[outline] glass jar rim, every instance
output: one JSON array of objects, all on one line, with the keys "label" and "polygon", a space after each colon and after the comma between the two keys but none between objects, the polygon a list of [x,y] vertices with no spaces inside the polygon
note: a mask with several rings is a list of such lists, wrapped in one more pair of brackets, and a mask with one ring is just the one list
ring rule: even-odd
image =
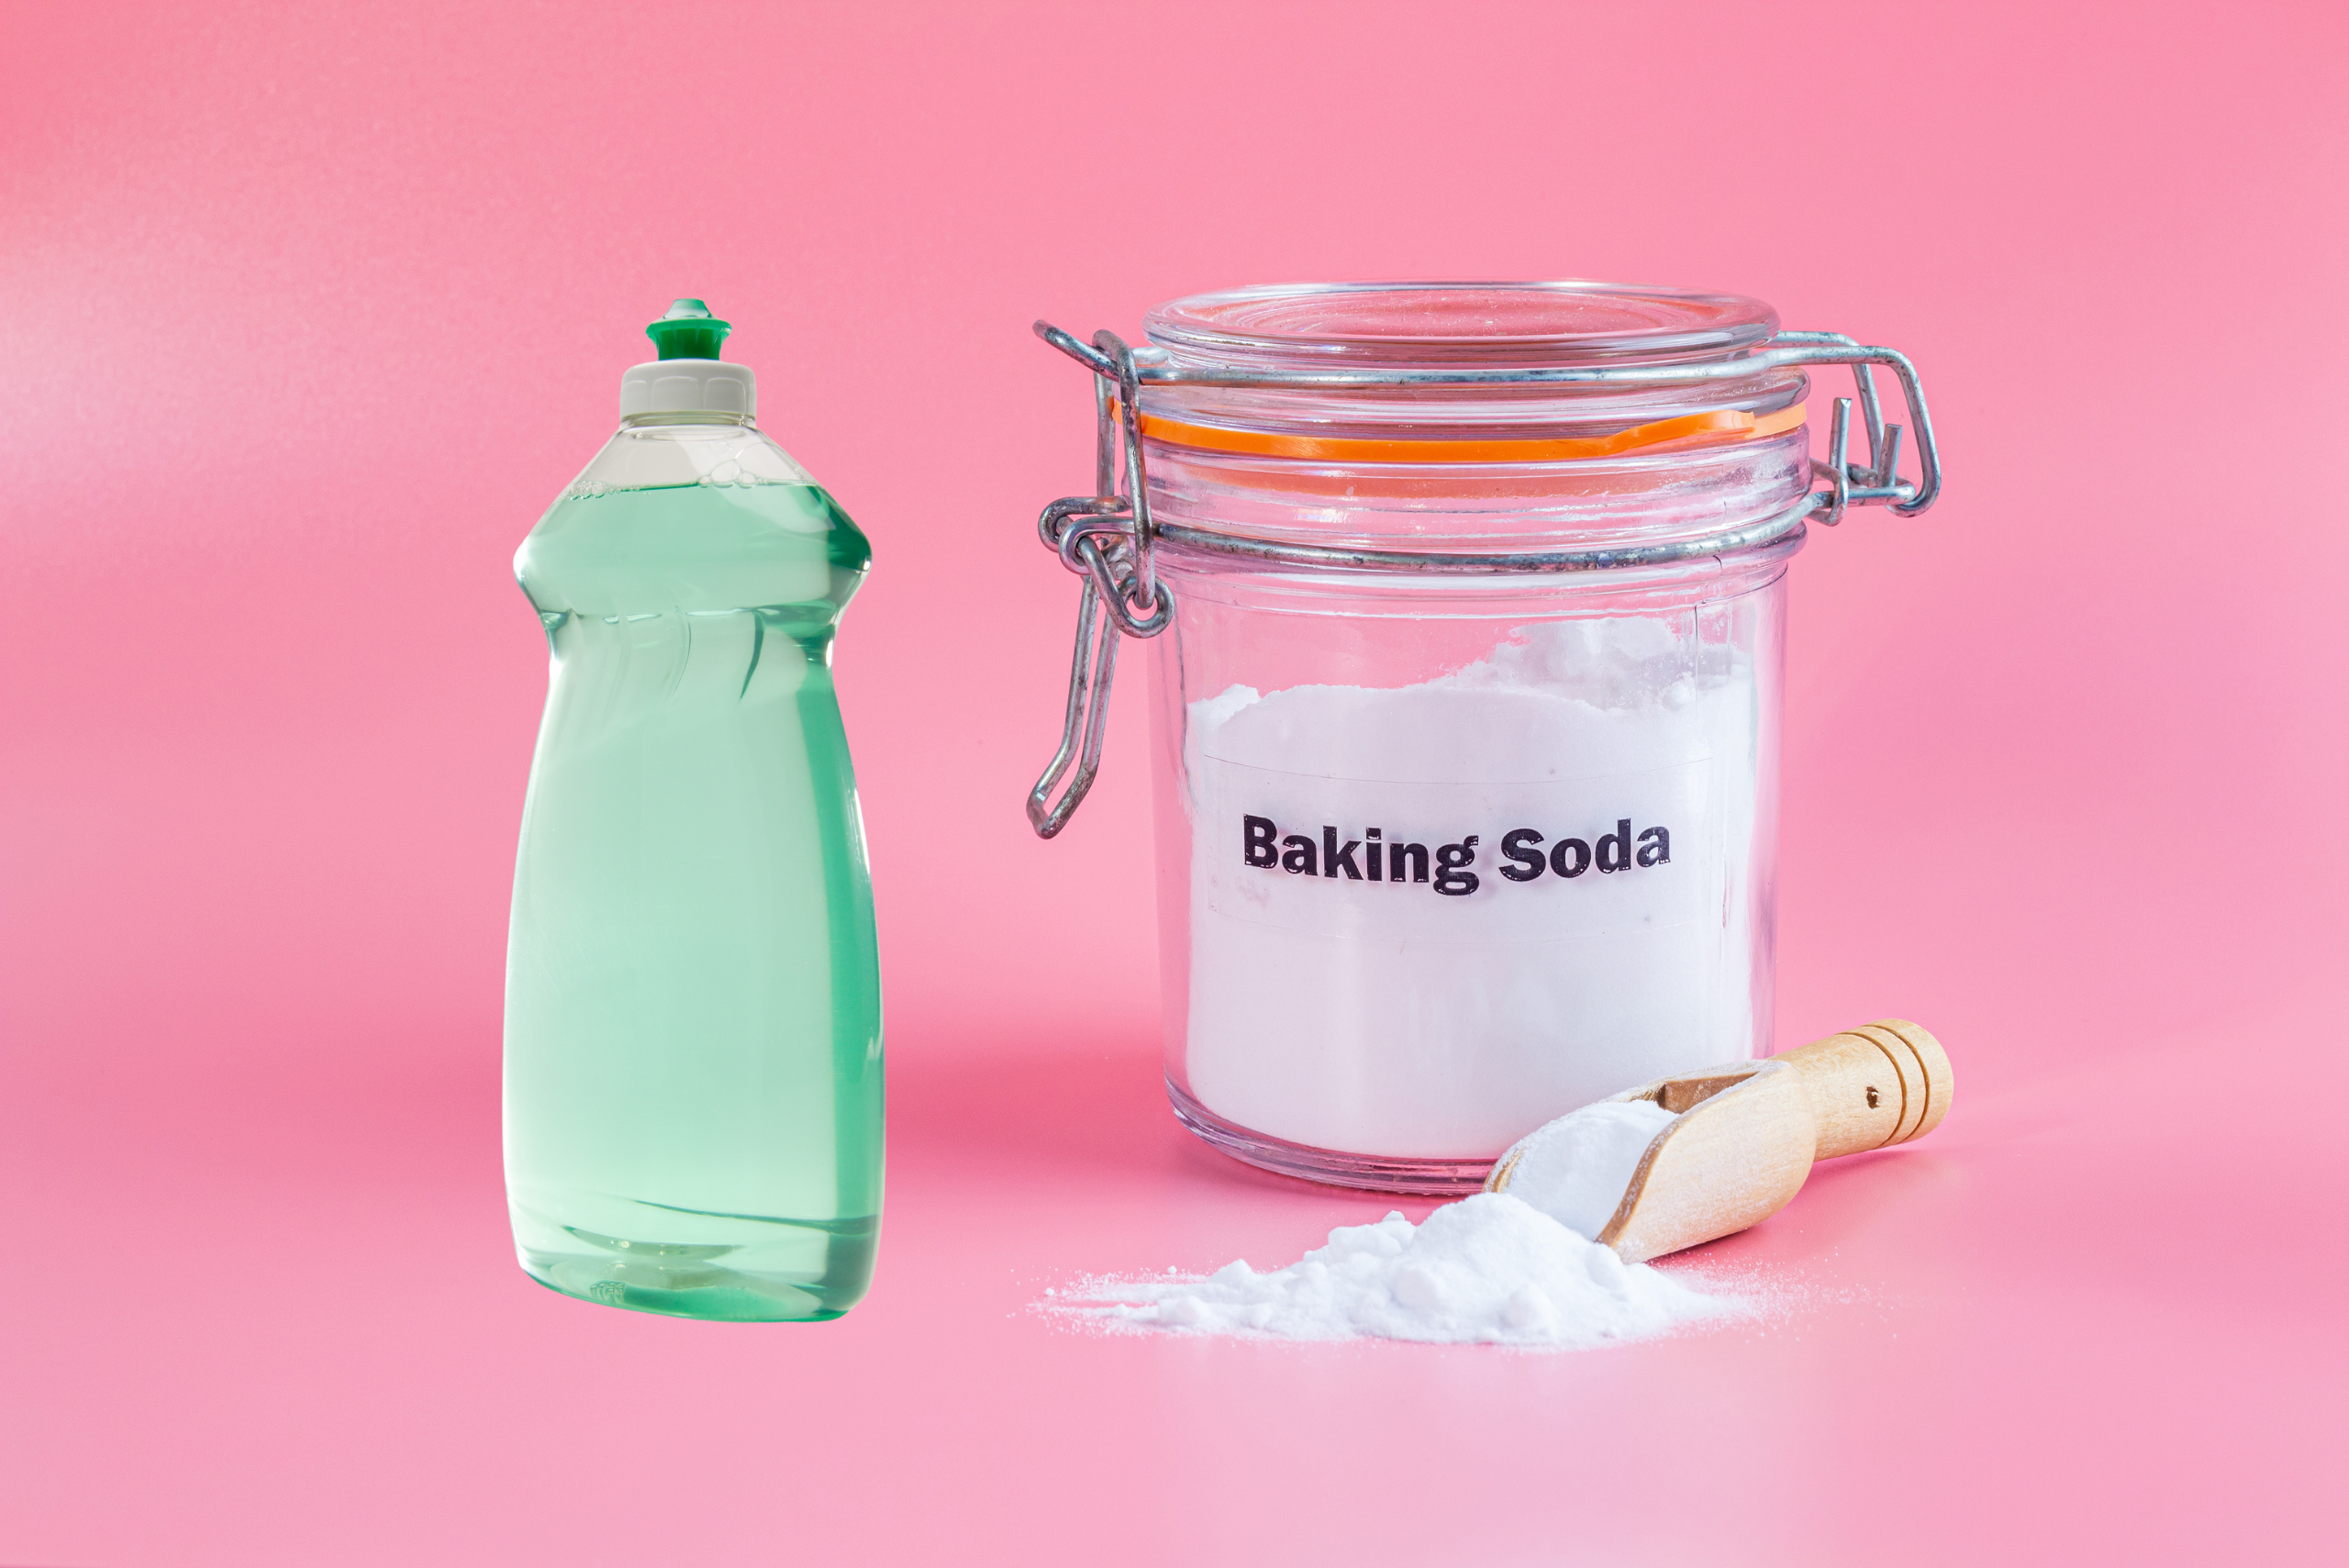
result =
[{"label": "glass jar rim", "polygon": [[1159,305],[1143,318],[1147,341],[1179,361],[1258,369],[1546,369],[1604,365],[1666,364],[1731,357],[1750,351],[1776,335],[1780,323],[1771,305],[1748,296],[1679,288],[1571,280],[1548,282],[1370,282],[1266,285],[1190,295]]},{"label": "glass jar rim", "polygon": [[1759,353],[1778,332],[1776,312],[1756,298],[1695,290],[1595,283],[1428,283],[1275,284],[1193,295],[1160,305],[1144,317],[1149,344],[1135,352],[1142,438],[1155,444],[1294,459],[1401,463],[1575,461],[1612,454],[1620,443],[1743,441],[1800,421],[1806,376]]}]

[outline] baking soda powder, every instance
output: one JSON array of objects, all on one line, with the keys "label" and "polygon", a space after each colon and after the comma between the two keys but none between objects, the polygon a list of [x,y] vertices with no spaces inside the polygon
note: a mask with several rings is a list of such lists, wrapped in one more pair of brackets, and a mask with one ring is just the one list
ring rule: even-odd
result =
[{"label": "baking soda powder", "polygon": [[1507,1185],[1507,1191],[1588,1239],[1596,1240],[1612,1218],[1647,1148],[1661,1130],[1677,1118],[1652,1100],[1596,1103],[1546,1125],[1523,1140]]},{"label": "baking soda powder", "polygon": [[1240,685],[1190,705],[1185,745],[1194,825],[1186,1059],[1188,1092],[1211,1113],[1251,1131],[1319,1148],[1382,1155],[1489,1158],[1550,1118],[1655,1076],[1753,1054],[1757,697],[1750,660],[1685,635],[1686,621],[1627,617],[1538,624],[1489,658],[1431,682],[1394,689],[1308,684],[1265,695]]},{"label": "baking soda powder", "polygon": [[1438,1208],[1416,1228],[1398,1211],[1374,1225],[1338,1228],[1324,1245],[1286,1268],[1261,1273],[1237,1260],[1206,1279],[1095,1280],[1059,1306],[1127,1329],[1310,1340],[1371,1337],[1446,1343],[1481,1342],[1544,1348],[1574,1348],[1643,1338],[1745,1309],[1735,1300],[1699,1293],[1646,1264],[1630,1265],[1593,1240],[1609,1220],[1650,1141],[1675,1117],[1652,1102],[1597,1104],[1567,1116],[1528,1139],[1506,1194],[1483,1194]]},{"label": "baking soda powder", "polygon": [[1369,1337],[1442,1343],[1489,1343],[1532,1348],[1580,1348],[1650,1337],[1743,1310],[1736,1301],[1698,1292],[1648,1264],[1625,1264],[1611,1249],[1596,1245],[1516,1196],[1483,1194],[1438,1208],[1416,1228],[1398,1211],[1375,1224],[1335,1229],[1326,1244],[1288,1267],[1263,1273],[1238,1261],[1203,1280],[1093,1281],[1063,1306],[1120,1329],[1319,1340]]}]

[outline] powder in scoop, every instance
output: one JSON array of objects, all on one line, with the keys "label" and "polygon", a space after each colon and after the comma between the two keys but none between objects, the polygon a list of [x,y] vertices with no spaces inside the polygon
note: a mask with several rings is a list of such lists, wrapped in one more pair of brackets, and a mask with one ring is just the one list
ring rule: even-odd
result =
[{"label": "powder in scoop", "polygon": [[1698,1293],[1647,1264],[1629,1264],[1513,1195],[1480,1194],[1437,1209],[1416,1228],[1399,1211],[1375,1224],[1335,1229],[1326,1244],[1288,1267],[1261,1273],[1236,1261],[1204,1280],[1095,1280],[1072,1295],[1079,1301],[1108,1304],[1074,1309],[1121,1328],[1319,1340],[1370,1337],[1441,1343],[1492,1343],[1533,1348],[1578,1348],[1660,1335],[1686,1324],[1742,1310],[1734,1301]]},{"label": "powder in scoop", "polygon": [[1676,1115],[1652,1101],[1598,1102],[1552,1121],[1517,1144],[1505,1192],[1534,1207],[1587,1239],[1595,1239],[1612,1218],[1648,1145]]}]

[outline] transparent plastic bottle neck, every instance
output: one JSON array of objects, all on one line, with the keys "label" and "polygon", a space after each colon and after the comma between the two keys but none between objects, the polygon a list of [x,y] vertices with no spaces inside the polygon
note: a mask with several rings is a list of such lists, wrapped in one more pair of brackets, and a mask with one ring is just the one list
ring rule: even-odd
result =
[{"label": "transparent plastic bottle neck", "polygon": [[613,491],[687,485],[813,484],[813,478],[747,415],[695,411],[628,416],[564,494],[566,497],[600,495]]},{"label": "transparent plastic bottle neck", "polygon": [[708,410],[695,410],[679,412],[651,413],[623,416],[620,426],[622,430],[655,427],[696,426],[718,426],[756,428],[756,416]]}]

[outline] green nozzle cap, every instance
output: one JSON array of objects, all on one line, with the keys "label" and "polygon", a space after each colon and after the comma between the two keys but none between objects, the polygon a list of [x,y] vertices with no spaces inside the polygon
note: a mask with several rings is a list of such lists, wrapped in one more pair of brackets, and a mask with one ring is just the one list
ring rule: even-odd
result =
[{"label": "green nozzle cap", "polygon": [[713,317],[702,299],[680,298],[674,301],[663,318],[649,325],[644,330],[656,347],[658,360],[692,359],[718,360],[721,345],[730,331],[730,323]]}]

